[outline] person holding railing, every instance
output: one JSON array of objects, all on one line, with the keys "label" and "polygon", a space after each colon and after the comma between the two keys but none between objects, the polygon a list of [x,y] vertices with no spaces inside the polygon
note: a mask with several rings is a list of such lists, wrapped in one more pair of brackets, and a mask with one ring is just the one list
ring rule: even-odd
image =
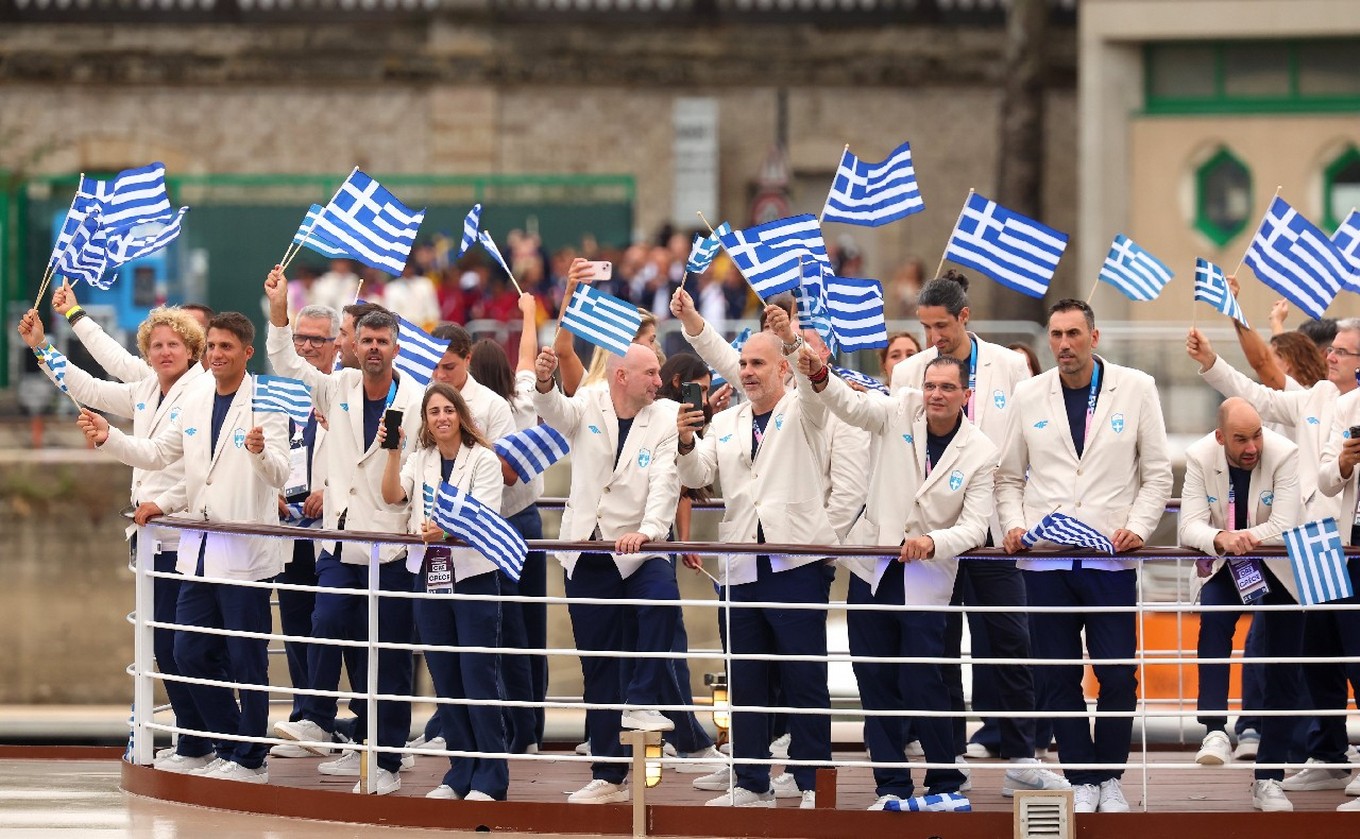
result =
[{"label": "person holding railing", "polygon": [[[892,396],[869,392],[857,393],[831,375],[819,359],[801,357],[798,368],[810,385],[804,410],[814,414],[828,410],[870,433],[878,458],[873,467],[866,509],[852,536],[853,542],[900,547],[898,559],[857,558],[843,561],[852,569],[847,605],[944,606],[951,602],[959,566],[957,554],[983,545],[994,504],[994,478],[998,456],[996,446],[966,418],[965,408],[971,397],[968,364],[946,353],[926,364],[921,389],[902,387]],[[850,609],[847,615],[851,656],[857,659],[900,656],[946,658],[947,614],[929,611],[875,611]],[[947,712],[952,704],[939,665],[854,661],[854,668],[864,710]],[[878,798],[870,808],[875,811],[913,796],[914,786],[905,751],[905,718],[875,715],[864,718],[864,738],[872,760],[893,765],[873,768]],[[957,752],[949,720],[941,715],[913,718],[912,732],[921,743],[928,763],[955,764]],[[934,768],[924,774],[929,794],[958,793],[966,777],[956,768]],[[1026,768],[1034,777],[1020,776],[1027,789],[1066,786],[1057,776]]]},{"label": "person holding railing", "polygon": [[[827,448],[821,435],[826,416],[806,409],[801,389],[786,389],[784,381],[804,344],[793,332],[788,313],[776,304],[766,308],[770,329],[751,336],[741,351],[740,382],[748,401],[716,415],[705,437],[696,441],[695,430],[703,424],[703,412],[686,410],[679,420],[678,470],[683,484],[694,489],[721,480],[726,502],[720,541],[828,545],[840,542],[825,502],[824,477]],[[727,641],[733,656],[827,656],[825,610],[742,607],[747,602],[828,603],[830,567],[820,556],[729,556],[721,573],[731,604]],[[740,709],[770,704],[768,670],[778,667],[785,700],[791,707],[824,710],[829,714],[794,714],[789,718],[791,760],[830,762],[830,703],[825,660],[733,658],[731,676],[733,756],[740,759],[770,760],[770,724],[767,712]],[[773,807],[776,802],[767,765],[743,763],[736,765],[734,787],[708,802],[708,806]],[[791,767],[805,809],[815,806],[815,764]],[[700,560],[686,557],[686,566],[698,567]]]},{"label": "person holding railing", "polygon": [[[393,365],[397,353],[398,323],[395,315],[377,306],[355,322],[354,346],[360,369],[348,368],[326,375],[301,358],[294,348],[287,308],[287,288],[283,271],[276,266],[264,284],[270,304],[270,326],[266,342],[272,367],[278,374],[303,380],[311,390],[314,410],[328,418],[324,520],[325,529],[404,532],[407,510],[382,500],[381,485],[386,458],[379,454],[377,431],[388,411],[400,412],[399,424],[414,440],[424,388],[408,376],[399,376]],[[404,567],[405,547],[397,544],[374,547],[368,543],[339,542],[317,557],[318,584],[324,589],[368,589],[369,564],[375,557],[380,564],[377,584],[382,591],[411,592],[416,577]],[[313,619],[313,636],[318,639],[368,640],[367,604],[364,596],[318,592]],[[307,744],[330,743],[335,726],[336,702],[333,697],[309,696],[302,719],[275,724],[278,735]],[[356,726],[356,741],[375,736],[378,746],[401,748],[410,732],[410,701],[378,701],[376,732],[368,732],[362,715]],[[378,604],[378,641],[409,645],[413,634],[412,604],[409,598],[380,597]],[[411,695],[413,668],[411,652],[398,649],[378,650],[377,690],[384,695]],[[340,647],[319,642],[310,646],[309,679],[313,690],[337,690],[341,660]],[[369,791],[387,795],[400,788],[401,754],[380,751],[376,776],[368,779]],[[317,767],[322,774],[359,776],[360,753],[351,752]],[[352,684],[366,684],[367,658],[361,654],[347,661]],[[353,790],[363,792],[362,779]]]},{"label": "person holding railing", "polygon": [[[382,499],[389,504],[410,505],[406,532],[422,536],[427,543],[441,543],[446,536],[432,518],[435,498],[445,482],[494,511],[500,509],[503,484],[500,461],[476,424],[467,403],[453,385],[433,381],[423,396],[420,427],[413,451],[402,466],[401,448],[388,448],[382,486]],[[507,752],[507,732],[499,701],[504,691],[497,653],[427,650],[424,656],[439,698],[472,700],[471,704],[439,704],[440,730],[450,750],[499,754]],[[416,601],[414,610],[423,646],[501,647],[501,604],[495,600],[454,600],[427,597]],[[416,590],[431,594],[501,596],[499,567],[475,549],[432,545],[408,549],[407,568],[418,574]],[[432,799],[505,800],[510,776],[504,757],[450,756],[450,766],[441,784],[425,796]],[[377,433],[380,446],[387,435],[381,427]]]},{"label": "person holding railing", "polygon": [[[1265,543],[1279,544],[1283,531],[1301,524],[1298,447],[1285,437],[1263,428],[1260,414],[1243,399],[1233,396],[1219,406],[1217,430],[1191,445],[1186,454],[1186,470],[1178,535],[1181,544],[1213,556],[1195,563],[1201,581],[1200,600],[1206,606],[1297,605],[1297,586],[1288,559],[1236,559]],[[1229,664],[1199,664],[1198,710],[1207,731],[1196,759],[1201,765],[1221,765],[1232,760],[1232,751],[1226,731]],[[1258,623],[1262,645],[1257,653],[1266,658],[1298,657],[1302,648],[1303,616],[1302,611],[1255,611],[1251,620]],[[1210,611],[1200,615],[1197,655],[1201,659],[1230,657],[1240,611]],[[1298,710],[1297,668],[1283,663],[1262,664],[1264,680],[1263,711]],[[1295,721],[1291,716],[1262,715],[1257,762],[1265,764],[1286,762]],[[1252,792],[1252,806],[1265,812],[1294,810],[1282,787],[1283,769],[1256,768]]]},{"label": "person holding railing", "polygon": [[[536,359],[534,403],[539,416],[568,439],[572,456],[571,487],[560,527],[561,540],[600,542],[600,550],[557,554],[566,571],[566,597],[644,601],[645,605],[569,604],[576,649],[581,650],[585,703],[623,705],[626,709],[587,709],[586,717],[591,753],[597,757],[625,757],[629,752],[618,740],[621,727],[639,730],[669,731],[674,725],[654,707],[661,703],[663,681],[669,676],[665,658],[638,658],[628,685],[622,683],[620,658],[590,655],[593,651],[669,653],[678,611],[679,594],[673,568],[663,555],[641,553],[646,543],[663,540],[671,527],[680,492],[676,472],[676,403],[654,398],[661,384],[656,351],[634,342],[623,356],[609,355],[604,389],[585,386],[569,399],[555,387],[556,352],[545,346]],[[600,761],[592,764],[592,781],[569,797],[569,803],[598,804],[628,801],[631,793],[624,784],[629,769],[625,763]]]},{"label": "person holding railing", "polygon": [[[245,370],[253,351],[254,326],[243,314],[231,312],[215,316],[208,325],[205,353],[211,375],[195,379],[182,397],[179,414],[149,440],[125,436],[100,416],[84,408],[77,422],[89,440],[126,464],[142,469],[162,469],[182,460],[184,481],[154,501],[143,501],[133,516],[140,527],[159,516],[180,513],[209,522],[277,524],[277,497],[288,476],[288,442],[285,418],[281,413],[253,411],[254,379]],[[179,630],[174,641],[174,659],[185,677],[236,683],[239,689],[192,683],[189,691],[209,732],[245,737],[218,741],[216,760],[189,773],[212,779],[262,784],[268,782],[266,734],[268,725],[268,643],[265,637],[243,637],[247,632],[266,636],[271,632],[270,587],[236,586],[231,581],[269,581],[284,568],[283,543],[266,537],[182,531],[177,570],[187,578],[181,584],[175,620],[184,626],[233,631],[228,635]]]},{"label": "person holding railing", "polygon": [[[1164,421],[1155,381],[1145,373],[1107,361],[1094,353],[1100,338],[1092,309],[1081,300],[1061,299],[1049,309],[1048,336],[1056,367],[1017,386],[1010,408],[997,478],[997,507],[1008,555],[1028,550],[1022,538],[1048,514],[1060,510],[1108,537],[1116,553],[1141,548],[1160,522],[1173,485]],[[1132,663],[1105,663],[1109,659],[1131,660],[1136,652],[1137,561],[1117,558],[1044,559],[1040,553],[1021,560],[1030,606],[1068,607],[1069,611],[1034,614],[1033,654],[1040,659],[1066,659],[1073,663],[1035,668],[1039,710],[1083,713],[1053,719],[1061,759],[1068,763],[1111,765],[1109,769],[1068,769],[1064,773],[1073,786],[1076,812],[1124,812],[1130,809],[1119,783],[1130,751],[1132,716],[1098,716],[1093,738],[1082,683],[1082,631],[1099,685],[1097,711],[1119,715],[1136,709],[1137,671]]]}]

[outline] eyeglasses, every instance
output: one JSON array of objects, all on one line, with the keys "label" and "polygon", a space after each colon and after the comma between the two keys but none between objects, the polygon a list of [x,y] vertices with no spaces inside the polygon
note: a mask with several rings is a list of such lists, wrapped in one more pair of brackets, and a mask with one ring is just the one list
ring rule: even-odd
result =
[{"label": "eyeglasses", "polygon": [[303,335],[294,334],[291,339],[295,345],[302,346],[310,345],[319,347],[336,340],[332,337]]},{"label": "eyeglasses", "polygon": [[1325,349],[1325,354],[1331,354],[1336,356],[1339,358],[1360,357],[1360,351],[1353,351],[1333,346],[1330,346]]}]

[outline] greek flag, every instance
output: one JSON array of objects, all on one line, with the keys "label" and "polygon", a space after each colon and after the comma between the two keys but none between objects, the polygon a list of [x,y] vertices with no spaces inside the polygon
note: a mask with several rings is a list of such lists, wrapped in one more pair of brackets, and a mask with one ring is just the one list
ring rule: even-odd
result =
[{"label": "greek flag", "polygon": [[956,792],[951,793],[930,794],[885,802],[884,809],[888,811],[935,812],[972,812],[971,803],[965,794]]},{"label": "greek flag", "polygon": [[1301,604],[1307,606],[1350,597],[1354,594],[1336,521],[1330,517],[1320,521],[1312,522],[1284,531],[1283,536],[1294,573]]},{"label": "greek flag", "polygon": [[408,375],[422,387],[428,386],[435,370],[450,343],[433,337],[418,326],[398,315],[399,326],[398,351],[394,363],[395,368],[403,374]]},{"label": "greek flag", "polygon": [[97,196],[106,189],[103,182],[88,177],[82,176],[71,206],[63,222],[49,259],[49,265],[54,265],[69,246],[77,231],[92,211],[98,212],[98,204]]},{"label": "greek flag", "polygon": [[830,270],[831,262],[816,217],[802,214],[719,235],[722,245],[739,269],[762,299],[798,288],[802,274],[801,261],[806,257]]},{"label": "greek flag", "polygon": [[494,450],[510,464],[521,481],[526,484],[570,452],[568,441],[555,429],[546,425],[537,425],[499,439],[493,445]]},{"label": "greek flag", "polygon": [[292,241],[297,245],[304,246],[331,259],[349,259],[349,254],[344,248],[325,237],[315,223],[324,211],[320,204],[312,204]]},{"label": "greek flag", "polygon": [[1332,243],[1345,255],[1351,266],[1353,272],[1351,278],[1344,286],[1349,291],[1360,292],[1360,210],[1353,209],[1338,227],[1331,238]]},{"label": "greek flag", "polygon": [[401,275],[426,212],[409,209],[378,182],[356,167],[327,206],[323,208],[316,220],[316,228],[325,240],[345,250],[346,256],[393,275]]},{"label": "greek flag", "polygon": [[561,317],[561,326],[578,336],[617,355],[625,355],[642,324],[642,319],[636,306],[583,283],[577,285]]},{"label": "greek flag", "polygon": [[478,239],[495,260],[509,276],[513,276],[511,269],[499,250],[490,232],[482,229],[477,235]]},{"label": "greek flag", "polygon": [[[731,342],[731,346],[740,354],[752,331],[747,327]],[[710,388],[714,389],[718,388],[727,383],[726,379],[720,375],[717,371],[710,367]]]},{"label": "greek flag", "polygon": [[65,356],[49,342],[45,347],[39,347],[34,350],[38,362],[47,366],[57,387],[64,393],[69,395],[70,391],[65,381],[68,362]]},{"label": "greek flag", "polygon": [[793,290],[796,306],[796,314],[800,328],[813,328],[834,353],[837,349],[837,337],[832,325],[831,316],[827,306],[825,279],[830,276],[829,269],[817,262],[806,260],[802,263],[801,284]]},{"label": "greek flag", "polygon": [[890,393],[889,389],[886,385],[875,378],[864,373],[830,364],[832,372],[850,384],[858,384],[868,390],[876,391],[886,395]]},{"label": "greek flag", "polygon": [[478,240],[480,217],[482,207],[479,203],[474,205],[465,218],[463,226],[463,233],[457,257],[462,257],[473,244]]},{"label": "greek flag", "polygon": [[145,221],[161,219],[172,214],[172,209],[165,186],[165,167],[163,163],[156,162],[143,167],[121,171],[110,183],[87,179],[81,183],[82,189],[88,186],[96,203],[101,210],[102,224],[111,229],[129,227]]},{"label": "greek flag", "polygon": [[1156,299],[1174,274],[1167,265],[1139,246],[1123,234],[1117,234],[1110,251],[1099,274],[1099,280],[1110,284],[1131,300],[1145,302]]},{"label": "greek flag", "polygon": [[912,162],[909,142],[904,142],[882,161],[877,163],[866,163],[845,149],[822,213],[822,222],[833,221],[856,225],[875,227],[909,216],[924,209]]},{"label": "greek flag", "polygon": [[825,303],[828,311],[831,331],[835,334],[840,350],[845,352],[886,347],[888,343],[882,287],[876,280],[832,276],[827,274],[823,279]]},{"label": "greek flag", "polygon": [[1037,541],[1044,540],[1062,545],[1079,548],[1088,548],[1110,556],[1115,553],[1111,541],[1097,530],[1077,519],[1059,512],[1055,512],[1047,515],[1033,528],[1022,537],[1023,545],[1032,548]]},{"label": "greek flag", "polygon": [[105,284],[102,278],[108,266],[108,258],[106,248],[106,233],[99,224],[99,210],[95,209],[78,224],[64,250],[57,257],[54,271],[66,277],[83,280],[93,287],[105,290],[111,286],[112,280]]},{"label": "greek flag", "polygon": [[445,481],[441,483],[435,498],[431,519],[446,532],[465,542],[494,563],[512,579],[519,581],[527,552],[527,544],[506,520],[470,496]]},{"label": "greek flag", "polygon": [[257,375],[255,379],[254,393],[252,403],[252,411],[261,412],[282,412],[299,424],[306,424],[313,406],[310,388],[300,380],[285,377],[269,375]]},{"label": "greek flag", "polygon": [[1197,257],[1195,282],[1194,299],[1208,304],[1221,313],[1229,316],[1248,327],[1243,311],[1230,290],[1221,268],[1215,264]]},{"label": "greek flag", "polygon": [[706,270],[712,262],[721,246],[720,236],[732,233],[730,223],[724,222],[707,237],[697,234],[695,236],[685,270],[689,273],[699,274]]},{"label": "greek flag", "polygon": [[1280,293],[1313,318],[1320,318],[1342,287],[1352,284],[1356,270],[1341,250],[1316,227],[1281,198],[1275,197],[1248,249],[1245,261],[1262,282]]},{"label": "greek flag", "polygon": [[1042,298],[1047,291],[1055,270],[1068,242],[1068,235],[1026,217],[974,193],[969,198],[948,242],[945,255],[948,259],[986,274],[1004,286],[1032,297]]},{"label": "greek flag", "polygon": [[[151,254],[167,246],[177,238],[181,231],[182,221],[189,208],[183,206],[176,214],[126,228],[107,231],[106,246],[110,268],[116,267],[138,258]],[[133,231],[147,231],[138,233]]]}]

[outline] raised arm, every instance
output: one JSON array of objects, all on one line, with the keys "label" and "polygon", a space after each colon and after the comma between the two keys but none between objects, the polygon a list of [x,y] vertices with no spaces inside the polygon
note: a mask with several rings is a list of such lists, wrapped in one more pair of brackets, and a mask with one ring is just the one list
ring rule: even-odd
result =
[{"label": "raised arm", "polygon": [[569,439],[574,436],[578,427],[583,406],[579,398],[567,398],[556,387],[551,375],[558,365],[556,355],[552,349],[546,347],[540,354],[535,363],[535,389],[533,395],[535,410],[542,419]]},{"label": "raised arm", "polygon": [[58,381],[56,373],[51,366],[55,358],[62,357],[45,336],[40,318],[36,310],[30,310],[20,321],[19,332],[25,343],[33,350],[42,371],[59,388],[64,386],[79,404],[89,406],[101,411],[129,418],[134,414],[135,401],[132,395],[132,385],[97,379],[67,360],[62,379]]},{"label": "raised arm", "polygon": [[110,375],[122,382],[135,382],[144,379],[154,373],[144,360],[130,352],[105,332],[93,318],[88,316],[77,302],[69,281],[64,279],[62,285],[53,291],[53,306],[56,311],[66,317],[76,335],[96,362]]},{"label": "raised arm", "polygon": [[684,336],[703,360],[728,382],[740,382],[740,353],[708,324],[698,312],[691,296],[682,288],[677,288],[671,300],[671,311],[682,323]]},{"label": "raised arm", "polygon": [[1294,425],[1298,422],[1300,395],[1305,392],[1275,390],[1253,381],[1235,369],[1216,354],[1207,338],[1197,329],[1191,329],[1187,339],[1187,353],[1200,364],[1200,376],[1224,397],[1240,396],[1256,407],[1263,420]]},{"label": "raised arm", "polygon": [[807,354],[799,357],[800,391],[805,404],[823,406],[849,425],[863,429],[874,435],[885,433],[898,403],[896,396],[889,396],[876,391],[856,392],[837,376],[831,374],[815,355]]},{"label": "raised arm", "polygon": [[[553,348],[557,354],[561,373],[563,392],[568,396],[574,396],[587,372],[582,361],[575,351],[573,333],[559,327],[554,337]],[[583,281],[587,260],[578,256],[569,267],[567,282],[562,304],[564,309],[568,304],[576,286]]]},{"label": "raised arm", "polygon": [[519,298],[519,306],[522,317],[522,329],[519,344],[516,372],[528,371],[532,374],[534,365],[539,349],[537,342],[537,302],[533,295],[528,293],[522,293]]}]

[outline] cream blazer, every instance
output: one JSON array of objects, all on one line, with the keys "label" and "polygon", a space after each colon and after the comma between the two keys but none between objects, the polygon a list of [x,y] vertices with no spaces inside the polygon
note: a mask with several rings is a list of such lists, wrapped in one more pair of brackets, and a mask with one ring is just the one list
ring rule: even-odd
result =
[{"label": "cream blazer", "polygon": [[[1355,390],[1338,398],[1330,432],[1321,454],[1319,470],[1317,476],[1319,495],[1330,499],[1332,512],[1319,515],[1314,507],[1313,514],[1304,516],[1305,521],[1317,520],[1330,515],[1335,515],[1343,544],[1349,544],[1351,528],[1355,523],[1357,506],[1360,500],[1357,496],[1357,477],[1360,473],[1360,466],[1354,469],[1349,479],[1343,479],[1340,474],[1339,457],[1341,445],[1350,437],[1349,428],[1360,424],[1360,390]],[[1310,471],[1305,465],[1305,471]]]},{"label": "cream blazer", "polygon": [[[448,482],[495,512],[500,510],[503,481],[499,458],[492,450],[476,445],[461,445],[455,458]],[[423,524],[432,514],[435,496],[442,481],[442,461],[437,447],[418,448],[407,458],[401,474],[402,487],[410,506],[406,532],[410,534],[421,534]],[[461,580],[496,570],[498,566],[473,548],[453,548],[451,552],[454,580]],[[407,569],[414,573],[419,572],[425,553],[424,545],[408,548]]]},{"label": "cream blazer", "polygon": [[[1019,383],[1031,378],[1027,363],[1023,356],[1003,346],[985,341],[970,332],[969,337],[977,339],[978,357],[974,398],[974,424],[997,446],[1001,446],[1006,429],[1007,412],[1013,400],[1015,390]],[[926,366],[939,355],[938,350],[932,346],[894,366],[890,390],[895,395],[902,387],[921,388]]]}]

